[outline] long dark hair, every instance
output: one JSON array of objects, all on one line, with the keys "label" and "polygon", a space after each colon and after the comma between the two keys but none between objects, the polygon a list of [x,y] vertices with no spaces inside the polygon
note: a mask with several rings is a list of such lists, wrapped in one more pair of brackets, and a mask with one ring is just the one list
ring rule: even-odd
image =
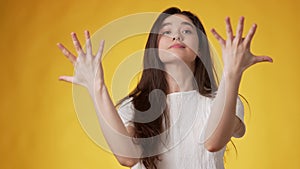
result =
[{"label": "long dark hair", "polygon": [[[195,65],[193,74],[196,82],[197,89],[199,93],[205,96],[212,97],[212,95],[217,89],[217,84],[211,57],[206,33],[203,26],[198,17],[188,11],[181,11],[179,8],[171,7],[162,12],[157,19],[154,24],[149,35],[145,48],[143,63],[144,69],[140,80],[135,89],[126,97],[119,101],[118,106],[126,99],[131,98],[135,109],[134,119],[131,121],[134,123],[135,131],[134,138],[150,138],[158,135],[170,127],[169,116],[168,112],[166,109],[166,95],[168,94],[169,90],[166,78],[166,72],[163,71],[163,64],[158,56],[158,52],[159,30],[162,23],[169,15],[180,14],[188,17],[193,23],[197,29],[197,33],[199,41],[199,51],[196,52],[198,56],[195,60]],[[156,169],[157,160],[160,160],[158,155],[149,156],[150,152],[158,146],[158,142],[154,140],[145,142],[141,141],[137,144],[141,145],[143,152],[142,156],[140,160],[147,169]],[[147,118],[147,114],[158,115],[158,118],[150,122],[142,123],[143,119]],[[163,92],[151,92],[157,89]],[[147,111],[147,113],[142,113]],[[149,110],[151,106],[151,110]]]}]

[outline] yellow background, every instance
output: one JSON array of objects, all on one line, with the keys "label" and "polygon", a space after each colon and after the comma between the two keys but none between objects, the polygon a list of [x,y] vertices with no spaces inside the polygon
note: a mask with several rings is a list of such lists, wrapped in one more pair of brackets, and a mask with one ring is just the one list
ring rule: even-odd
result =
[{"label": "yellow background", "polygon": [[[197,14],[203,22],[208,32],[213,26],[224,35],[224,20],[225,16],[231,16],[234,25],[241,14],[246,17],[246,30],[254,22],[258,24],[258,29],[253,41],[252,49],[255,54],[263,54],[271,56],[274,60],[273,64],[264,63],[254,66],[245,72],[241,86],[240,91],[250,102],[251,112],[246,112],[247,133],[243,138],[234,140],[238,150],[237,157],[232,146],[226,156],[226,167],[232,169],[279,169],[283,168],[294,169],[300,168],[300,105],[300,88],[299,23],[300,2],[295,0],[278,1],[274,0],[219,0],[199,1],[151,0],[104,1],[94,0],[90,1],[68,0],[53,1],[39,0],[22,1],[12,0],[1,0],[0,11],[1,23],[0,27],[1,75],[0,150],[0,169],[79,169],[122,168],[111,154],[101,149],[89,139],[82,129],[75,113],[72,97],[72,85],[57,81],[58,76],[65,74],[72,75],[73,67],[55,46],[58,41],[71,48],[70,32],[77,32],[83,41],[83,31],[88,28],[92,33],[111,21],[123,16],[139,12],[159,12],[170,6],[177,6],[185,10],[189,10]],[[211,33],[207,33],[216,47],[218,43],[212,38]]]}]

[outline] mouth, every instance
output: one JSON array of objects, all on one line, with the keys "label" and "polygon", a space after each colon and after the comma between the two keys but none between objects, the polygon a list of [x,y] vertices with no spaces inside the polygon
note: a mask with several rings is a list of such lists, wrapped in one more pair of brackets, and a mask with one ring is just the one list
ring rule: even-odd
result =
[{"label": "mouth", "polygon": [[169,47],[170,48],[185,48],[185,46],[181,44],[174,44]]}]

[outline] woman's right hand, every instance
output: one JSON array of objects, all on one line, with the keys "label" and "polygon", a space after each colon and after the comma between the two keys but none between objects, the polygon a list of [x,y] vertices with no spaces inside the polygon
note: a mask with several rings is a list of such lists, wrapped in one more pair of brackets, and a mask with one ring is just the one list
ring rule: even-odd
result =
[{"label": "woman's right hand", "polygon": [[73,31],[71,34],[74,46],[78,55],[77,57],[70,52],[65,46],[60,43],[56,44],[62,52],[69,60],[74,65],[75,69],[74,76],[60,76],[59,79],[67,82],[80,85],[86,87],[91,93],[96,88],[100,88],[104,87],[104,81],[102,64],[101,62],[104,45],[104,40],[100,40],[100,45],[97,54],[94,56],[92,53],[92,46],[89,31],[85,31],[86,45],[86,53],[84,52],[78,39],[75,33]]}]

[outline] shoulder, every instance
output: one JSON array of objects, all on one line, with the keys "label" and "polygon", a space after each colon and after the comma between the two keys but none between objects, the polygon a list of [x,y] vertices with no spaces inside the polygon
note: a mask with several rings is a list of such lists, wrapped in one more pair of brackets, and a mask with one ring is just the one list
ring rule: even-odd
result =
[{"label": "shoulder", "polygon": [[133,124],[132,121],[134,117],[134,108],[132,102],[132,97],[128,98],[127,98],[121,102],[118,108],[118,113],[121,119],[125,126],[129,126]]},{"label": "shoulder", "polygon": [[123,101],[122,100],[118,107],[118,109],[122,109],[126,107],[131,107],[132,105],[132,99],[134,98],[130,97],[125,98]]},{"label": "shoulder", "polygon": [[204,95],[198,92],[199,101],[202,103],[206,103],[211,104],[214,100],[216,93],[217,92],[210,94]]}]

